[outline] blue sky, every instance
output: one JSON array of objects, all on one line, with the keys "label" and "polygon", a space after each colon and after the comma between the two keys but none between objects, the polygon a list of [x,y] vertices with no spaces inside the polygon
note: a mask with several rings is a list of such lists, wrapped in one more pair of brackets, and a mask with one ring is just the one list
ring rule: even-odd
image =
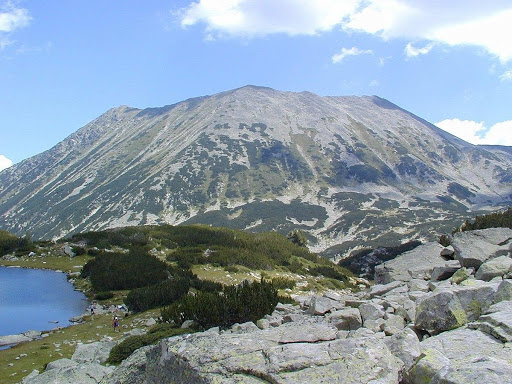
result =
[{"label": "blue sky", "polygon": [[306,90],[322,95],[379,95],[472,143],[512,145],[512,2],[508,0],[314,0],[216,0],[176,1],[88,0],[60,1],[0,0],[0,169],[48,149],[110,108],[125,105],[141,108],[162,106],[193,97],[215,93],[249,84],[268,86],[279,90],[300,91]]}]

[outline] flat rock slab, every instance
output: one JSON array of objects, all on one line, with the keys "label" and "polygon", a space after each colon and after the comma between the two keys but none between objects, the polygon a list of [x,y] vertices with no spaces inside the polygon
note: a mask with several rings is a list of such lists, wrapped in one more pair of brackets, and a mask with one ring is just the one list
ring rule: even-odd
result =
[{"label": "flat rock slab", "polygon": [[401,255],[394,259],[379,265],[375,269],[375,284],[388,284],[394,281],[402,281],[407,282],[413,279],[430,279],[432,272],[435,267],[445,267],[446,261],[440,254],[444,247],[436,242],[432,242],[421,245],[414,249]]},{"label": "flat rock slab", "polygon": [[478,330],[473,330],[465,328],[456,329],[427,339],[420,344],[422,354],[416,363],[407,373],[409,381],[414,384],[457,384],[480,383],[493,384],[510,382],[512,375],[512,350],[496,339]]},{"label": "flat rock slab", "polygon": [[[303,324],[305,337],[295,337],[287,339],[288,343],[284,343],[289,331],[298,332],[297,325],[290,323],[277,327],[246,334],[235,335],[227,333],[221,335],[211,332],[206,332],[176,337],[161,341],[159,345],[147,352],[148,359],[146,370],[148,384],[165,382],[180,383],[253,383],[270,382],[279,384],[304,383],[367,383],[372,382],[386,384],[397,384],[399,372],[403,367],[403,362],[392,355],[383,341],[373,337],[343,339],[319,340],[315,342],[299,342],[304,338],[310,341],[317,339],[319,333],[326,331],[329,338],[336,335],[330,333],[332,328],[317,324]],[[306,335],[311,332],[317,335],[312,338]]]},{"label": "flat rock slab", "polygon": [[456,233],[453,238],[452,245],[455,251],[455,258],[460,261],[462,267],[473,267],[478,268],[486,261],[495,257],[502,256],[506,256],[510,254],[509,246],[512,239],[512,229],[506,228],[492,228],[486,229]]}]

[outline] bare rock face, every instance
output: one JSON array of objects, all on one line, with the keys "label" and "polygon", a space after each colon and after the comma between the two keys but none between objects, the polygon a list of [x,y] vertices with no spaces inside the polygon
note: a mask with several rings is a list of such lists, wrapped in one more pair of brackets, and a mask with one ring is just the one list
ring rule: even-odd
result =
[{"label": "bare rock face", "polygon": [[400,240],[400,230],[407,231],[409,237],[433,238],[441,226],[450,231],[454,222],[465,220],[468,211],[485,209],[488,205],[511,202],[512,154],[506,148],[474,146],[455,137],[394,104],[376,96],[321,97],[310,92],[284,92],[264,87],[247,86],[213,95],[186,100],[159,108],[140,109],[123,106],[112,108],[47,151],[14,165],[0,173],[0,227],[21,235],[27,230],[38,238],[60,238],[76,231],[99,230],[129,225],[178,224],[188,220],[243,229],[251,222],[253,231],[278,230],[284,234],[300,225],[318,252],[336,245],[329,257],[345,253],[361,245],[376,248],[391,237]]},{"label": "bare rock face", "polygon": [[415,279],[430,279],[430,278],[435,267],[444,267],[447,261],[439,255],[444,248],[439,243],[431,242],[420,246],[388,262],[383,263],[375,268],[375,284],[387,284],[396,281],[402,281],[406,282]]},{"label": "bare rock face", "polygon": [[343,382],[360,383],[378,382],[383,383],[397,383],[402,364],[400,360],[392,355],[384,343],[374,338],[344,339],[310,343],[306,340],[284,343],[275,340],[282,339],[280,327],[261,331],[258,335],[218,335],[210,333],[198,334],[165,340],[148,353],[147,383],[171,382],[176,383],[261,383],[262,380],[274,383],[296,383],[300,382],[323,383]]},{"label": "bare rock face", "polygon": [[510,255],[510,251],[509,247],[512,242],[512,229],[506,228],[492,228],[487,229],[455,233],[452,243],[455,252],[455,256],[460,262],[463,267],[472,267],[479,268],[485,262],[496,257]]}]

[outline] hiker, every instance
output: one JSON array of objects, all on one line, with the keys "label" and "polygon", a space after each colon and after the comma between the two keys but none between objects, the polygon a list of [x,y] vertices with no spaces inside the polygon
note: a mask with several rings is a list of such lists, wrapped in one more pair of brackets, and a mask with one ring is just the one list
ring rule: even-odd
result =
[{"label": "hiker", "polygon": [[112,325],[115,333],[116,330],[119,326],[119,320],[117,316],[114,316],[114,318],[112,322]]},{"label": "hiker", "polygon": [[94,308],[95,310],[94,305],[92,302],[90,306],[90,311],[91,315],[94,315],[95,313]]}]

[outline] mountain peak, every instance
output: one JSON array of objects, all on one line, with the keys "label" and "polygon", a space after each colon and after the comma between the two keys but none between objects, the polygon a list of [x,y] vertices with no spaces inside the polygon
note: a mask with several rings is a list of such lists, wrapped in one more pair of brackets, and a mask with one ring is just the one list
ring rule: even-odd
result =
[{"label": "mountain peak", "polygon": [[463,222],[471,210],[489,209],[512,201],[512,154],[499,148],[473,146],[443,132],[433,125],[379,96],[319,96],[309,92],[285,92],[266,87],[248,85],[233,90],[189,99],[163,107],[139,109],[126,106],[111,109],[48,151],[0,173],[0,227],[19,234],[30,232],[36,237],[53,238],[76,232],[130,225],[169,223],[204,223],[260,231],[277,230],[284,233],[298,228],[306,232],[315,251],[335,246],[334,251],[341,254],[361,245],[393,245],[405,239],[432,238],[445,225],[449,232],[459,216]]}]

